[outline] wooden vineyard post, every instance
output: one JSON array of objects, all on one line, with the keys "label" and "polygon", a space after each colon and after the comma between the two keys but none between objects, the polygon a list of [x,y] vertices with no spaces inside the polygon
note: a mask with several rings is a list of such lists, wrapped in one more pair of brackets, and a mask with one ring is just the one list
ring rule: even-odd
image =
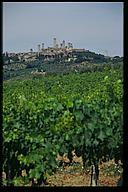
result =
[{"label": "wooden vineyard post", "polygon": [[97,186],[98,185],[97,181],[98,181],[99,172],[98,167],[97,165],[92,165],[91,170],[91,179],[90,186]]}]

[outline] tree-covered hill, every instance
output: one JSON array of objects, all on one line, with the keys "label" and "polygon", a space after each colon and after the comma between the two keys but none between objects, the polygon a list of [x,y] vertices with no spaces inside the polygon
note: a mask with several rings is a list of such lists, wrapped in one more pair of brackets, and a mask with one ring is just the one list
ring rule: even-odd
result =
[{"label": "tree-covered hill", "polygon": [[123,57],[116,56],[114,57],[107,57],[101,54],[97,54],[93,52],[89,51],[85,51],[81,52],[75,50],[63,57],[60,57],[56,56],[56,57],[51,59],[47,58],[48,59],[45,58],[41,55],[37,55],[35,59],[36,60],[33,60],[19,61],[18,56],[16,55],[9,57],[9,55],[7,54],[3,54],[3,78],[4,80],[19,76],[29,75],[32,73],[44,71],[48,74],[66,74],[70,72],[81,72],[79,73],[86,72],[101,71],[105,68],[119,68],[123,66]]}]

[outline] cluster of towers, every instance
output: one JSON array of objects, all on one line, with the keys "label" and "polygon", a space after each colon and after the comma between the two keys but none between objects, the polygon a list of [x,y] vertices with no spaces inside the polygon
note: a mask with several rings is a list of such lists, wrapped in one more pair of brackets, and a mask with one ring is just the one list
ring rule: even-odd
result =
[{"label": "cluster of towers", "polygon": [[[63,49],[67,48],[68,49],[72,49],[73,47],[72,43],[68,42],[67,46],[66,47],[65,40],[62,41],[62,43],[60,43],[60,46],[58,42],[57,44],[57,39],[55,38],[53,38],[53,47],[51,48],[56,49],[58,48]],[[37,46],[38,52],[40,52],[44,50],[44,43],[42,43],[42,47],[39,43]],[[32,52],[32,48],[30,51]]]},{"label": "cluster of towers", "polygon": [[66,46],[65,41],[64,39],[62,42],[62,44],[61,42],[59,47],[59,43],[58,45],[56,38],[53,38],[53,48],[56,48],[54,49],[59,48],[63,48],[61,49],[66,48],[70,48],[68,49],[72,48],[73,48],[73,47],[72,43],[68,42],[68,46]]}]

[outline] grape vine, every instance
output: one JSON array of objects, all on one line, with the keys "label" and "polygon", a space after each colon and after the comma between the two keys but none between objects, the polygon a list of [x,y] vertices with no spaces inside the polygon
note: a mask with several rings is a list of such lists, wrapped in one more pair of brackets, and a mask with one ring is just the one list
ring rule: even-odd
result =
[{"label": "grape vine", "polygon": [[[122,160],[123,132],[122,126],[123,126],[123,115],[122,97],[123,93],[121,76],[118,71],[108,71],[101,74],[97,72],[90,76],[90,74],[83,74],[71,75],[64,77],[49,77],[48,82],[45,78],[20,82],[4,82],[3,109],[3,170],[6,174],[7,185],[15,185],[16,179],[22,177],[22,171],[26,169],[26,174],[24,178],[26,182],[32,182],[32,185],[45,185],[48,177],[56,172],[58,166],[57,155],[62,155],[67,154],[71,164],[73,160],[72,152],[74,149],[77,156],[82,157],[84,170],[86,167],[86,161],[88,160],[90,165],[94,164],[97,166],[102,158],[115,158],[115,161]],[[78,81],[73,81],[74,76]],[[46,84],[48,93],[46,93]]]}]

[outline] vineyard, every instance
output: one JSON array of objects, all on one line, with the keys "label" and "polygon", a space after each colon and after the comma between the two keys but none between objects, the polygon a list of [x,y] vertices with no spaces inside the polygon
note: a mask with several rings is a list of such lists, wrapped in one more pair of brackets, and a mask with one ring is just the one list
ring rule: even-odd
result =
[{"label": "vineyard", "polygon": [[123,165],[122,158],[123,136],[123,78],[122,71],[118,69],[105,69],[107,70],[93,72],[79,73],[74,73],[62,75],[35,76],[31,75],[28,79],[23,78],[18,80],[8,80],[3,82],[3,156],[2,171],[6,176],[3,180],[3,185],[11,186],[12,185],[28,185],[31,181],[31,185],[46,185],[49,179],[57,173],[59,168],[63,162],[59,160],[58,156],[63,158],[65,155],[69,161],[69,165],[73,164],[74,154],[79,158],[81,158],[82,168],[86,172],[88,167],[94,166],[96,168],[96,174],[98,179],[98,168],[101,161],[109,162],[107,161],[112,160],[118,165],[120,161]]}]

